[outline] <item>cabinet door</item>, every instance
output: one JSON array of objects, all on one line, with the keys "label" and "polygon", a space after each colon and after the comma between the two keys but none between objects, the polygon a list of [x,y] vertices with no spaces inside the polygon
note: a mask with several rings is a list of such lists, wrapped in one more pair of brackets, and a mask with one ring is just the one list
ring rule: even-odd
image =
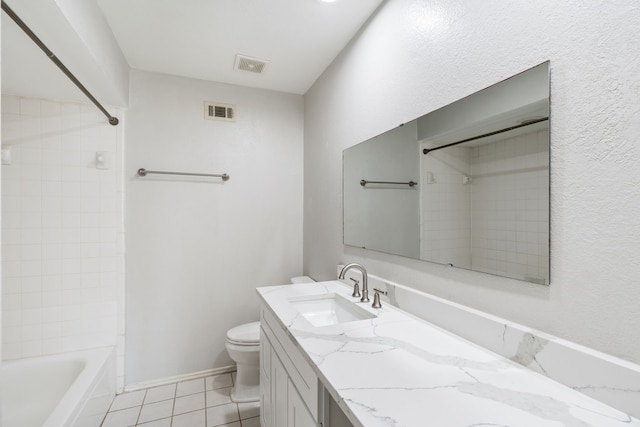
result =
[{"label": "cabinet door", "polygon": [[271,356],[272,348],[263,330],[261,328],[260,353],[260,386],[261,408],[260,412],[261,424],[262,427],[273,427],[272,420],[273,415],[271,393]]},{"label": "cabinet door", "polygon": [[300,395],[306,403],[312,415],[319,420],[318,403],[321,398],[318,393],[318,378],[315,372],[309,363],[303,355],[301,349],[293,342],[287,329],[267,310],[263,308],[261,316],[265,333],[268,337],[273,350],[278,356],[283,365],[288,372],[289,376]]},{"label": "cabinet door", "polygon": [[271,375],[272,387],[271,391],[273,418],[273,427],[287,427],[287,413],[288,391],[288,384],[289,380],[288,375],[282,363],[275,352],[272,349],[271,358]]},{"label": "cabinet door", "polygon": [[288,414],[288,422],[287,427],[318,427],[313,417],[307,408],[305,404],[292,382],[289,379],[288,384],[288,406],[287,410]]}]

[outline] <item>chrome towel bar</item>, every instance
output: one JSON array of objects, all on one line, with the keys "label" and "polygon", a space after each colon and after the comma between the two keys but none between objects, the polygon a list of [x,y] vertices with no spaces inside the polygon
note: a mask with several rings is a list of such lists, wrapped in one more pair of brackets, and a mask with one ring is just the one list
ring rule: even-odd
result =
[{"label": "chrome towel bar", "polygon": [[413,181],[405,182],[395,182],[375,181],[368,181],[364,179],[360,181],[360,185],[364,187],[368,184],[384,184],[405,185],[409,185],[407,186],[413,187],[419,183]]},{"label": "chrome towel bar", "polygon": [[141,167],[137,172],[139,176],[143,177],[149,174],[177,175],[195,176],[212,177],[218,177],[225,181],[229,180],[230,176],[226,173],[220,174],[212,174],[196,173],[178,172],[156,171],[147,170]]}]

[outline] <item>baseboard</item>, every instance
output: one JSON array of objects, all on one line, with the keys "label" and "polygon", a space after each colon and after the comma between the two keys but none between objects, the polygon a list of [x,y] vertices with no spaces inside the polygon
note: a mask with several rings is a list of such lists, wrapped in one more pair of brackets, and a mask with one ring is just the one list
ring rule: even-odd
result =
[{"label": "baseboard", "polygon": [[229,365],[229,366],[213,369],[211,369],[163,378],[154,380],[131,384],[124,385],[124,392],[130,392],[153,387],[161,386],[178,382],[186,381],[205,377],[215,375],[217,375],[234,372],[236,371],[236,365]]}]

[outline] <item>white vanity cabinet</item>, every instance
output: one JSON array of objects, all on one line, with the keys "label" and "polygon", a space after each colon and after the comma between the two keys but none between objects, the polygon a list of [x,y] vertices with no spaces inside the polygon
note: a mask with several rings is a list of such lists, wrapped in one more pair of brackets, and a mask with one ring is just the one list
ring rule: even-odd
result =
[{"label": "white vanity cabinet", "polygon": [[315,373],[292,340],[288,337],[288,332],[263,306],[261,313],[260,381],[261,401],[261,427],[316,427],[322,424],[321,416],[322,400],[321,386]]},{"label": "white vanity cabinet", "polygon": [[287,419],[287,427],[316,427],[323,424],[318,422],[310,413],[300,395],[297,391],[291,380],[289,378],[288,383]]}]

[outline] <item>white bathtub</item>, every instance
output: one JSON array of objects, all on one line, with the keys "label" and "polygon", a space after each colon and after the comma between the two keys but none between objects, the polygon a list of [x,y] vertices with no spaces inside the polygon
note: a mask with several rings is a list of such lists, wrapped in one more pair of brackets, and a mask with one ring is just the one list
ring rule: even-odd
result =
[{"label": "white bathtub", "polygon": [[115,351],[113,347],[3,362],[0,376],[2,407],[2,427],[96,427],[100,425],[115,395]]}]

